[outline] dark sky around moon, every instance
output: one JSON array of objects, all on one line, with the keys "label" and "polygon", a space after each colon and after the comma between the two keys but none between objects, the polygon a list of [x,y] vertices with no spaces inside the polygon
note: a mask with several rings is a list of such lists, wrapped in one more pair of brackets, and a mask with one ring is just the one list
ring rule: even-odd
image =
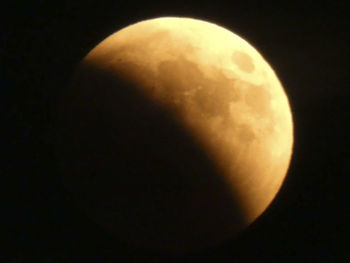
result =
[{"label": "dark sky around moon", "polygon": [[[30,258],[37,262],[257,262],[345,262],[345,246],[349,243],[346,217],[349,213],[345,177],[349,173],[346,122],[350,117],[346,106],[348,98],[346,55],[348,47],[346,42],[347,26],[346,8],[341,0],[323,4],[310,1],[277,6],[261,1],[241,2],[229,1],[225,4],[214,1],[165,3],[122,1],[7,1],[2,5],[0,13],[1,36],[0,41],[1,71],[0,98],[2,126],[1,151],[1,186],[7,189],[1,212],[3,233],[0,238],[5,240],[5,246],[0,247],[0,262],[28,262]],[[93,223],[74,207],[70,195],[61,186],[56,167],[56,160],[53,153],[53,121],[58,99],[77,63],[99,42],[112,33],[132,23],[160,16],[186,16],[210,21],[223,26],[242,36],[258,49],[275,70],[286,90],[292,107],[295,127],[295,143],[292,163],[285,183],[271,207],[240,237],[214,248],[184,255],[160,254],[137,250],[121,244]]]}]

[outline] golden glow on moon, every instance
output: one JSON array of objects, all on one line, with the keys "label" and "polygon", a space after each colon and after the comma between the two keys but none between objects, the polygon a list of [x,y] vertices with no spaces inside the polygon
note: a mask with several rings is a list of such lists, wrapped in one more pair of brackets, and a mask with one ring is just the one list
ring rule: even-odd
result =
[{"label": "golden glow on moon", "polygon": [[[218,237],[210,239],[218,241],[225,239],[238,232],[254,221],[266,209],[277,193],[286,175],[292,153],[293,137],[292,117],[287,97],[273,70],[260,54],[245,40],[233,33],[213,23],[187,18],[164,17],[140,22],[127,27],[113,34],[99,44],[86,56],[75,78],[81,90],[85,84],[98,92],[99,86],[93,86],[93,81],[85,80],[88,74],[84,73],[84,67],[90,65],[128,83],[157,105],[166,110],[171,117],[177,120],[201,147],[217,167],[222,178],[230,188],[234,199],[238,200],[239,205],[246,222],[230,233],[222,233],[218,230]],[[82,100],[84,96],[80,94],[77,101]],[[69,165],[63,169],[73,170]],[[66,172],[72,176],[77,176],[71,172]],[[195,243],[186,247],[196,247]],[[116,91],[121,87],[115,86]],[[215,241],[208,241],[208,245]]]}]

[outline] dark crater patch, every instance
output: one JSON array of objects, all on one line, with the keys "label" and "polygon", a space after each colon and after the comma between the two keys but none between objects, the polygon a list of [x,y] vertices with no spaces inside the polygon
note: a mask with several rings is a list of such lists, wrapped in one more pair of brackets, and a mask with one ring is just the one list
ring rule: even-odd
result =
[{"label": "dark crater patch", "polygon": [[[60,161],[66,185],[71,190],[77,201],[87,214],[107,230],[121,240],[137,246],[169,250],[183,250],[202,247],[230,237],[244,228],[246,222],[238,200],[220,173],[218,167],[203,149],[195,141],[189,133],[166,109],[156,104],[129,81],[124,81],[113,73],[102,70],[94,65],[85,64],[80,69],[61,103],[62,107],[57,122],[57,157]],[[195,85],[209,81],[213,89],[217,87],[214,81],[205,79],[194,65],[185,60],[178,64],[165,63],[161,65],[160,72],[165,75],[163,81],[170,81],[170,88],[179,97],[182,93],[177,89],[190,89]],[[203,102],[198,105],[204,108],[207,114],[217,114],[218,110]],[[185,79],[177,79],[173,72],[183,67]],[[228,98],[220,110],[225,111],[229,100]],[[204,96],[198,91],[196,97]],[[184,83],[180,87],[174,83]]]}]

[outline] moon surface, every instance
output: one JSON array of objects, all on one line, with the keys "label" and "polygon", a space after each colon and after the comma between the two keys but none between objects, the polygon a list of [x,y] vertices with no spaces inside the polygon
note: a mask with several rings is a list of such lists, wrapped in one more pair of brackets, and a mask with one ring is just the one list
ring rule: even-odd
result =
[{"label": "moon surface", "polygon": [[287,96],[274,71],[257,50],[241,37],[218,25],[201,20],[175,17],[161,17],[140,22],[124,28],[102,41],[82,60],[62,101],[58,119],[58,134],[57,147],[64,183],[71,191],[80,207],[101,226],[121,240],[136,246],[154,249],[181,251],[207,247],[234,237],[247,227],[268,207],[280,188],[286,175],[292,154],[293,138],[292,116]]}]

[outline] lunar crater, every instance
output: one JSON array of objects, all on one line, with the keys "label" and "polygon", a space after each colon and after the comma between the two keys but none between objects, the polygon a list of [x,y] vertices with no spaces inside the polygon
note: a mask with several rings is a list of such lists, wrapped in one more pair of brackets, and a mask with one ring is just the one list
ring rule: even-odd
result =
[{"label": "lunar crater", "polygon": [[233,63],[237,65],[239,69],[243,71],[248,73],[252,73],[254,71],[255,67],[253,61],[253,60],[247,53],[238,51],[235,51],[232,55],[232,59]]}]

